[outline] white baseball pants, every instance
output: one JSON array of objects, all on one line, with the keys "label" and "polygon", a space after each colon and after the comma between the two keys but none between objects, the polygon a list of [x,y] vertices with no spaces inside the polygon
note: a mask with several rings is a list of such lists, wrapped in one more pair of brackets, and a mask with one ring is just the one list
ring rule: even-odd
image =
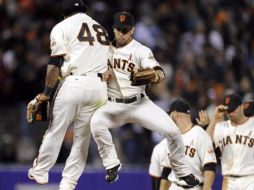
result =
[{"label": "white baseball pants", "polygon": [[39,150],[39,154],[34,163],[33,172],[39,174],[47,174],[56,162],[67,129],[72,123],[74,126],[74,130],[73,143],[70,154],[67,160],[62,174],[63,178],[60,185],[60,189],[66,189],[71,190],[75,188],[76,184],[84,169],[86,163],[91,134],[90,129],[90,119],[95,110],[106,102],[107,98],[107,87],[105,82],[102,82],[100,78],[95,75],[93,76],[71,76],[67,77],[60,88],[55,100],[53,108],[53,117],[44,137]]},{"label": "white baseball pants", "polygon": [[113,143],[111,134],[108,128],[114,128],[119,127],[127,123],[135,123],[144,127],[150,130],[156,131],[163,135],[167,138],[168,143],[168,147],[170,151],[171,155],[171,164],[172,168],[178,177],[186,176],[191,173],[189,166],[186,164],[184,150],[184,146],[179,130],[175,124],[165,111],[163,110],[146,97],[133,103],[128,104],[122,103],[118,103],[109,101],[103,106],[98,109],[94,114],[91,120],[91,131],[94,138],[98,146],[99,153],[102,159],[104,167],[108,169],[112,168],[120,163]]},{"label": "white baseball pants", "polygon": [[254,175],[249,175],[251,176],[234,177],[226,176],[223,177],[223,181],[222,190],[254,190]]}]

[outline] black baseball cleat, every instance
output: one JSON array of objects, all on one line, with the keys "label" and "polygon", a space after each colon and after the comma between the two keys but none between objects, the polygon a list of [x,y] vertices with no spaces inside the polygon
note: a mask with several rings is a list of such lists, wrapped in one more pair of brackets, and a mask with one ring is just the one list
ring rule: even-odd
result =
[{"label": "black baseball cleat", "polygon": [[106,170],[106,174],[105,178],[107,182],[112,183],[116,182],[118,179],[118,172],[121,168],[121,164],[118,164],[118,165],[110,169]]},{"label": "black baseball cleat", "polygon": [[189,174],[189,175],[182,177],[180,177],[180,179],[185,181],[189,186],[193,187],[199,184],[200,183],[198,179],[192,174]]}]

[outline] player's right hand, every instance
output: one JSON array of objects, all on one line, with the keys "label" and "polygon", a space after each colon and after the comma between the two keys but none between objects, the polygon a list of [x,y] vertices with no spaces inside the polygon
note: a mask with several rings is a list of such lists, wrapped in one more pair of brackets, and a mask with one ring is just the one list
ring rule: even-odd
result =
[{"label": "player's right hand", "polygon": [[227,111],[228,107],[223,105],[220,105],[216,107],[214,116],[215,120],[219,121],[223,121],[224,119],[224,113]]},{"label": "player's right hand", "polygon": [[106,81],[106,82],[113,79],[113,71],[110,69],[108,70],[103,73],[102,74],[102,81]]},{"label": "player's right hand", "polygon": [[208,125],[210,121],[208,115],[208,113],[206,111],[202,110],[201,109],[198,113],[198,118],[196,118],[196,120],[198,124],[199,125],[203,127],[204,127]]},{"label": "player's right hand", "polygon": [[50,97],[42,93],[41,93],[37,95],[36,98],[39,102],[45,102],[49,101]]}]

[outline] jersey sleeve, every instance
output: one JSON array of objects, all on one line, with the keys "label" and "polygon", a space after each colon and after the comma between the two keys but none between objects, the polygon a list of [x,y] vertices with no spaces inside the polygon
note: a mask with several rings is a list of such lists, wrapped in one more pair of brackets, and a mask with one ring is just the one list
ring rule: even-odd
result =
[{"label": "jersey sleeve", "polygon": [[64,34],[63,30],[58,26],[60,25],[56,25],[52,30],[50,36],[50,44],[51,52],[51,56],[55,56],[64,55],[66,54],[66,50]]},{"label": "jersey sleeve", "polygon": [[[149,48],[145,47],[142,50],[142,52],[140,52],[141,58],[140,57],[141,61],[141,65],[142,69],[148,68],[152,68],[158,66],[160,66],[158,62],[156,60],[152,52]],[[140,49],[139,51],[141,51]]]},{"label": "jersey sleeve", "polygon": [[149,174],[152,176],[157,177],[161,177],[162,168],[161,165],[160,152],[160,148],[159,150],[158,146],[154,146],[156,147],[154,148],[152,153],[151,160],[149,168]]},{"label": "jersey sleeve", "polygon": [[169,160],[170,155],[169,151],[167,148],[164,152],[164,154],[163,158],[161,162],[161,166],[164,167],[166,167],[171,168],[170,159]]},{"label": "jersey sleeve", "polygon": [[198,153],[200,158],[202,162],[202,166],[209,163],[217,163],[216,157],[213,146],[212,141],[212,140],[208,134],[201,128],[199,130],[198,128],[200,136],[199,134],[198,136],[199,142]]},{"label": "jersey sleeve", "polygon": [[223,122],[219,122],[221,123],[217,123],[215,126],[213,138],[213,140],[215,144],[215,146],[216,148],[220,146],[220,143],[223,138],[222,133],[223,135],[223,130],[222,132],[223,126]]}]

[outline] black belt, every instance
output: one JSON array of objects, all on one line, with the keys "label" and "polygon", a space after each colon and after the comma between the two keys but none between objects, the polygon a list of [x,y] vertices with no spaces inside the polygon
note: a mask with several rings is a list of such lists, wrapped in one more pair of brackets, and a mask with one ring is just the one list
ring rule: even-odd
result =
[{"label": "black belt", "polygon": [[101,78],[102,80],[103,78],[103,77],[102,73],[97,73],[97,77]]},{"label": "black belt", "polygon": [[[185,185],[175,184],[178,186],[186,189],[190,189],[196,186],[190,186]],[[203,186],[203,183],[199,183],[197,186]]]},{"label": "black belt", "polygon": [[140,97],[138,97],[139,95],[138,95],[131,97],[122,99],[118,98],[116,98],[108,97],[108,100],[114,102],[120,103],[124,103],[127,104],[132,103],[136,101],[140,98],[140,99],[144,97],[145,95],[142,93],[141,92]]},{"label": "black belt", "polygon": [[245,175],[241,176],[237,175],[225,175],[228,177],[237,178],[246,177],[250,175]]}]

